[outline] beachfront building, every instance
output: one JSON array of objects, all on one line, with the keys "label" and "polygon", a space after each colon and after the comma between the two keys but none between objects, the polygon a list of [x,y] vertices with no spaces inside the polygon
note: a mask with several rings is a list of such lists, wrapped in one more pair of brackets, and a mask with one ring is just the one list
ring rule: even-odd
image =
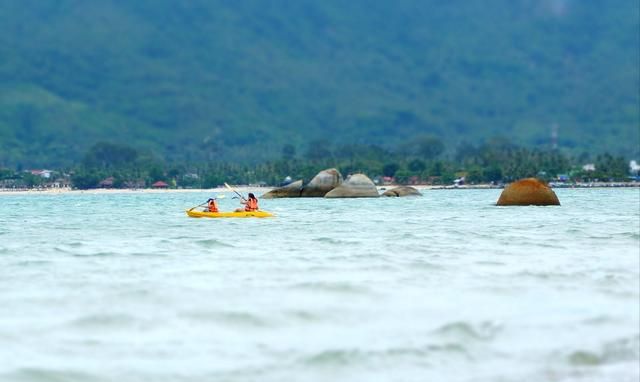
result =
[{"label": "beachfront building", "polygon": [[161,181],[156,181],[158,182],[153,183],[151,187],[155,189],[166,189],[170,186],[165,182]]},{"label": "beachfront building", "polygon": [[39,176],[42,178],[48,179],[51,178],[52,172],[54,171],[43,169],[41,170],[29,170],[29,171],[32,175]]},{"label": "beachfront building", "polygon": [[102,188],[113,188],[114,184],[114,177],[109,177],[99,182],[99,187]]}]

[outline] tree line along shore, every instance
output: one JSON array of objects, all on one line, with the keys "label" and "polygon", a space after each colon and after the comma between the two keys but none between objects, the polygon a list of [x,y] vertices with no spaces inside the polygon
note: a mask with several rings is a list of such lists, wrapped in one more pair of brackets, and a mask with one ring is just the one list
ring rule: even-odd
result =
[{"label": "tree line along shore", "polygon": [[168,163],[149,152],[125,145],[106,142],[97,143],[86,152],[82,161],[75,166],[58,169],[0,168],[0,189],[8,190],[57,188],[82,190],[103,188],[124,189],[168,188],[175,189],[209,189],[226,183],[273,187],[298,179],[309,180],[322,169],[336,168],[343,174],[364,173],[379,186],[394,184],[403,185],[421,185],[436,188],[467,187],[497,187],[521,178],[535,177],[550,183],[554,186],[579,187],[635,185],[639,180],[637,163],[629,158],[607,154],[570,156],[558,150],[530,149],[499,140],[479,145],[461,145],[453,154],[445,154],[445,146],[436,138],[428,138],[415,143],[412,147],[402,147],[393,151],[372,145],[344,145],[332,151],[322,145],[312,146],[300,156],[292,145],[284,145],[280,158],[255,164],[230,163],[221,159],[200,163]]}]

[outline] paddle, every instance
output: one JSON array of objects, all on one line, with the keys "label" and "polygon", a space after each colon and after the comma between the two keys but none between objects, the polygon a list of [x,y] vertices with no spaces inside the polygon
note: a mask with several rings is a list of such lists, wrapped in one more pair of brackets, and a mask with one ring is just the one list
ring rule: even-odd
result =
[{"label": "paddle", "polygon": [[207,202],[205,202],[196,206],[193,207],[188,210],[191,211],[196,208],[199,207],[204,206],[208,204],[208,200]]},{"label": "paddle", "polygon": [[[196,206],[195,206],[188,210],[191,211],[196,208],[199,207],[203,207],[207,205],[208,205],[208,201],[206,202],[205,202]],[[217,196],[217,199],[221,199],[225,197],[225,195],[221,194]]]},{"label": "paddle", "polygon": [[246,201],[246,200],[240,193],[230,186],[225,182],[224,184],[228,189],[232,191],[239,196],[242,200]]}]

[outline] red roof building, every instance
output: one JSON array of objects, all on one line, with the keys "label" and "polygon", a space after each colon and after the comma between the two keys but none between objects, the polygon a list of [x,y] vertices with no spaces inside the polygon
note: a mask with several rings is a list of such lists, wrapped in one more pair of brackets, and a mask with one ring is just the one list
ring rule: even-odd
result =
[{"label": "red roof building", "polygon": [[153,188],[164,189],[168,188],[169,185],[166,183],[162,181],[158,181],[154,183],[153,183],[151,187]]}]

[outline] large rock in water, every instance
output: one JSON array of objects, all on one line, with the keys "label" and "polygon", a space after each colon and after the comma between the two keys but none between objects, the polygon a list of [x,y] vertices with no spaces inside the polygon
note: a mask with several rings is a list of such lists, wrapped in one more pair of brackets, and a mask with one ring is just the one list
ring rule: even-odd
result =
[{"label": "large rock in water", "polygon": [[343,180],[341,173],[336,168],[332,168],[321,171],[306,185],[302,189],[301,197],[323,197],[330,191],[342,184]]},{"label": "large rock in water", "polygon": [[561,205],[556,195],[552,189],[542,182],[534,178],[527,178],[512,183],[505,188],[502,192],[497,203],[498,206],[528,205]]},{"label": "large rock in water", "polygon": [[266,199],[281,198],[285,198],[300,197],[302,192],[303,180],[299,180],[289,184],[285,186],[274,189],[268,192],[261,196],[261,198]]},{"label": "large rock in water", "polygon": [[325,195],[325,198],[346,198],[369,197],[378,197],[379,195],[376,187],[370,178],[363,174],[354,174],[349,176],[346,181]]},{"label": "large rock in water", "polygon": [[399,186],[386,191],[381,195],[384,196],[392,197],[415,196],[422,196],[422,195],[416,188],[409,186]]}]

